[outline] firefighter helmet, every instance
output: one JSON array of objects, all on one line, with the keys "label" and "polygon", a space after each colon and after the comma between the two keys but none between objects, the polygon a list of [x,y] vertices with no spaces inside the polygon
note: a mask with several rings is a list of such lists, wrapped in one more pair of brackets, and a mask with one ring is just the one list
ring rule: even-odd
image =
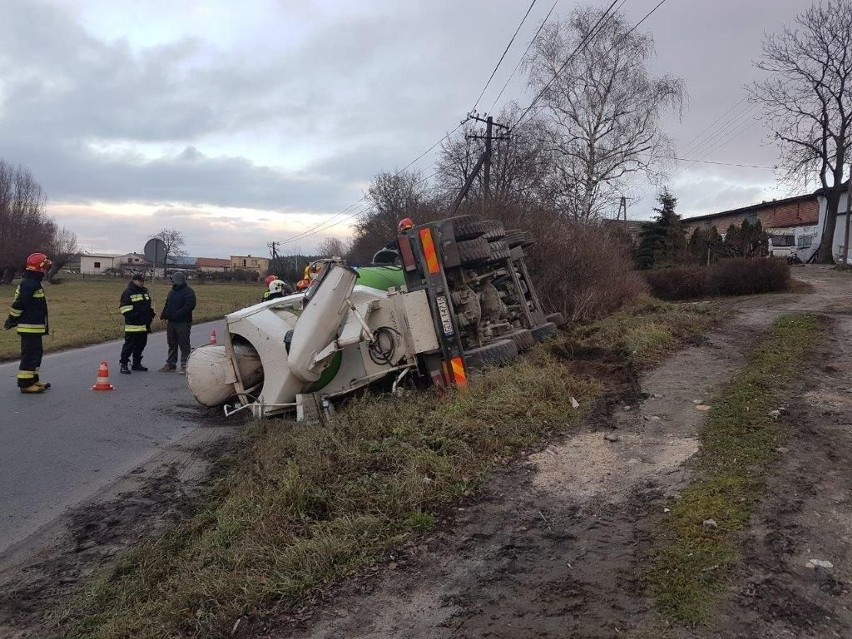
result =
[{"label": "firefighter helmet", "polygon": [[413,221],[408,217],[401,219],[398,225],[398,232],[401,233],[410,229],[414,227]]},{"label": "firefighter helmet", "polygon": [[28,256],[26,263],[26,270],[31,271],[45,273],[49,270],[52,264],[51,260],[43,253],[34,253]]},{"label": "firefighter helmet", "polygon": [[279,279],[276,279],[268,283],[268,288],[269,292],[273,294],[278,293],[284,293],[285,287],[286,286],[285,282]]},{"label": "firefighter helmet", "polygon": [[265,277],[264,283],[267,287],[274,281],[280,279],[275,275],[271,274]]}]

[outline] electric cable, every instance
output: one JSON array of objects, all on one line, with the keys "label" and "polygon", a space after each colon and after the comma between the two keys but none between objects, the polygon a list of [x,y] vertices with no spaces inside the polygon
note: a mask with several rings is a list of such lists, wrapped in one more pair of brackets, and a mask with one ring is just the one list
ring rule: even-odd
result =
[{"label": "electric cable", "polygon": [[538,0],[532,0],[527,10],[498,61],[498,62],[487,81],[471,110],[473,112],[475,112],[477,105],[482,98],[509,50],[515,39],[537,1]]}]

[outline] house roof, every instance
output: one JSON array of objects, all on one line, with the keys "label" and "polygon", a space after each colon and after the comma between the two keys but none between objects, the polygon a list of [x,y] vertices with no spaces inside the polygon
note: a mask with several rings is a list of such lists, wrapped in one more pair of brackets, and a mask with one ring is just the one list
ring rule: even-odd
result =
[{"label": "house roof", "polygon": [[201,267],[230,267],[232,263],[228,259],[200,257],[196,259],[196,266]]},{"label": "house roof", "polygon": [[760,203],[734,209],[698,216],[689,217],[683,219],[684,222],[707,221],[723,217],[738,215],[767,208],[775,208],[781,206],[792,204],[808,202],[816,199],[818,192],[811,194],[803,195],[777,200],[765,201]]}]

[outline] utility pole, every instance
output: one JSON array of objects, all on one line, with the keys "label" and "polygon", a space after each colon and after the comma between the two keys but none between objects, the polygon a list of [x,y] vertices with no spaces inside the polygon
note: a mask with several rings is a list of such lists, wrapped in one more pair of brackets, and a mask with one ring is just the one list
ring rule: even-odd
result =
[{"label": "utility pole", "polygon": [[[509,126],[495,122],[492,116],[481,117],[475,114],[469,114],[468,119],[485,123],[486,127],[485,135],[470,135],[467,139],[485,139],[485,149],[454,204],[453,212],[455,212],[468,191],[480,168],[483,170],[483,207],[487,207],[491,199],[490,184],[492,152],[492,140],[509,140]],[[494,127],[506,130],[506,134],[497,136],[493,134]]]},{"label": "utility pole", "polygon": [[270,270],[275,270],[277,267],[277,256],[276,247],[280,245],[280,242],[273,241],[267,245],[271,250],[272,262],[272,266]]},{"label": "utility pole", "polygon": [[627,219],[627,199],[625,196],[621,196],[618,211],[616,217],[616,221],[621,220],[622,218],[622,211],[623,213],[623,219],[626,223]]}]

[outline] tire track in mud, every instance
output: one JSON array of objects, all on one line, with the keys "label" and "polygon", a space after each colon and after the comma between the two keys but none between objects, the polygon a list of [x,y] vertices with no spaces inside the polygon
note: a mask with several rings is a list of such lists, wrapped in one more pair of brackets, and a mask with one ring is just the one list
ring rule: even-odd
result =
[{"label": "tire track in mud", "polygon": [[[325,602],[298,615],[275,617],[243,635],[275,639],[286,637],[350,638],[409,637],[562,637],[607,638],[654,631],[658,621],[641,583],[655,526],[668,499],[689,482],[683,464],[698,448],[697,432],[706,414],[699,409],[715,388],[745,362],[745,349],[771,324],[772,316],[756,322],[735,321],[697,345],[687,348],[633,383],[629,374],[621,380],[619,403],[611,400],[587,420],[586,428],[495,474],[476,503],[458,510],[440,532],[419,546],[409,546],[373,575],[362,575],[323,595]],[[602,365],[598,360],[576,363],[581,370]],[[583,353],[564,353],[574,358]]]}]

